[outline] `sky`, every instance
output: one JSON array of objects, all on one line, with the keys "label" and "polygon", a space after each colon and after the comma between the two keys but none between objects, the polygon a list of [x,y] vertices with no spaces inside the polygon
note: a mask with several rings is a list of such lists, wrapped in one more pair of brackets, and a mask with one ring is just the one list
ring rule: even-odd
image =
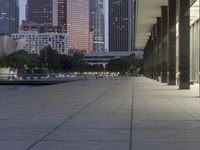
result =
[{"label": "sky", "polygon": [[[105,41],[106,41],[105,45],[105,49],[108,49],[108,0],[104,0],[105,2],[105,27],[106,25],[105,32],[106,35],[105,36]],[[20,23],[21,25],[21,20],[25,20],[25,9],[26,1],[28,0],[19,0],[20,8]]]},{"label": "sky", "polygon": [[21,20],[24,20],[25,18],[25,10],[26,0],[19,0],[20,8],[20,23],[21,25]]}]

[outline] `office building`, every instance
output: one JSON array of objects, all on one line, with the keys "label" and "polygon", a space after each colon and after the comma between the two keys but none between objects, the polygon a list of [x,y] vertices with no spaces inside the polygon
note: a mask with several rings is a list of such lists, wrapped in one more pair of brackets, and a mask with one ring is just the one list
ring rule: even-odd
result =
[{"label": "office building", "polygon": [[18,32],[19,24],[19,5],[18,0],[1,0],[0,3],[0,32],[1,34],[12,35],[10,34],[14,33]]},{"label": "office building", "polygon": [[36,31],[21,31],[21,32],[14,34],[13,33],[11,37],[16,40],[19,39],[25,39],[26,43],[26,44],[23,49],[29,53],[32,53],[39,54],[40,50],[46,46],[50,46],[54,49],[56,50],[61,54],[68,54],[67,43],[67,34],[65,33],[39,33]]},{"label": "office building", "polygon": [[43,26],[43,25],[36,22],[30,21],[25,21],[23,20],[21,25],[20,27],[20,31],[38,31],[40,33],[53,32],[60,33],[64,33],[64,30],[62,26]]},{"label": "office building", "polygon": [[38,23],[43,26],[48,27],[54,26],[59,26],[63,28],[63,31],[67,32],[66,31],[66,0],[28,0],[27,3],[26,7],[27,21],[32,21]]},{"label": "office building", "polygon": [[134,0],[109,0],[109,52],[130,52],[134,50]]},{"label": "office building", "polygon": [[68,46],[71,54],[72,53],[78,51],[83,53],[87,53],[91,51],[91,47],[90,42],[91,42],[90,38],[91,36],[89,30],[89,0],[68,0],[67,3],[67,26],[68,42]]},{"label": "office building", "polygon": [[[51,26],[56,24],[53,24],[53,13],[54,15],[53,8],[53,4],[54,4],[52,0],[28,0],[27,3],[27,20],[29,21],[33,21],[41,24],[45,26]],[[56,15],[55,17],[57,17]]]},{"label": "office building", "polygon": [[67,32],[67,28],[66,30],[67,24],[67,0],[57,0],[58,2],[58,7],[57,5],[58,11],[58,26],[64,27],[63,28],[64,32]]},{"label": "office building", "polygon": [[90,32],[92,32],[92,45],[93,51],[98,52],[104,52],[105,50],[105,33],[104,16],[104,0],[90,0]]}]

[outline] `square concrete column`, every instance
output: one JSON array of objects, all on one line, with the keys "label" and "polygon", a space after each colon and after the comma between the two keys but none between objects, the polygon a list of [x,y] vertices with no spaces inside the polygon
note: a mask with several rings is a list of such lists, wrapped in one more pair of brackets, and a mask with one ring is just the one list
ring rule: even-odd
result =
[{"label": "square concrete column", "polygon": [[154,80],[158,80],[157,71],[157,25],[154,25],[152,32],[153,46],[153,78]]},{"label": "square concrete column", "polygon": [[157,36],[155,37],[157,37],[156,41],[157,40],[156,44],[157,43],[156,47],[157,53],[157,82],[158,80],[161,75],[161,47],[162,49],[161,44],[161,17],[158,17],[157,20],[157,34],[156,32]]},{"label": "square concrete column", "polygon": [[148,41],[144,49],[144,76],[148,77],[148,61],[149,57],[148,54],[149,48],[148,47],[149,43]]},{"label": "square concrete column", "polygon": [[179,68],[180,76],[179,89],[190,89],[190,1],[188,0],[180,0],[179,7]]},{"label": "square concrete column", "polygon": [[167,25],[168,14],[168,10],[167,6],[162,6],[161,9],[161,16],[162,14],[161,21],[161,33],[162,41],[160,42],[162,42],[161,46],[162,44],[161,53],[161,82],[163,83],[167,83],[167,37],[168,39],[167,30],[168,26]]},{"label": "square concrete column", "polygon": [[144,76],[149,77],[148,72],[148,66],[149,62],[148,64],[149,58],[148,54],[149,50],[149,41],[148,41],[144,49]]},{"label": "square concrete column", "polygon": [[151,36],[150,36],[148,44],[148,55],[147,53],[148,57],[148,74],[149,78],[153,79],[152,74],[153,58],[152,60],[153,56],[152,58],[152,45]]},{"label": "square concrete column", "polygon": [[167,84],[170,85],[176,85],[176,0],[168,0],[168,37],[167,54]]},{"label": "square concrete column", "polygon": [[144,59],[143,57],[144,65],[144,76],[146,76],[147,71],[146,67],[147,69],[147,47],[145,47],[144,50]]},{"label": "square concrete column", "polygon": [[154,70],[153,65],[154,62],[153,61],[153,42],[152,38],[153,40],[152,36],[152,34],[149,38],[148,45],[148,54],[147,52],[148,58],[148,74],[149,78],[153,79],[154,75],[153,77],[154,74],[153,73]]},{"label": "square concrete column", "polygon": [[154,46],[154,26],[151,32],[151,44],[152,48],[151,46],[152,50],[152,79],[155,79],[155,53],[154,49],[155,51]]},{"label": "square concrete column", "polygon": [[149,70],[149,76],[152,80],[153,78],[153,47],[152,36],[150,36],[149,41],[149,50],[148,54],[149,58],[149,68],[148,66]]},{"label": "square concrete column", "polygon": [[154,57],[153,56],[154,48],[153,44],[154,46],[153,41],[153,36],[151,36],[150,41],[150,52],[151,50],[150,54],[151,58],[150,56],[151,62],[151,66],[150,70],[151,74],[151,78],[154,79]]},{"label": "square concrete column", "polygon": [[145,65],[144,64],[145,72],[145,76],[149,78],[151,78],[151,70],[152,64],[151,49],[151,44],[150,46],[151,42],[150,44],[151,40],[150,42],[151,38],[150,40],[151,37],[150,37],[145,48],[145,52],[144,57],[145,57],[144,61]]}]

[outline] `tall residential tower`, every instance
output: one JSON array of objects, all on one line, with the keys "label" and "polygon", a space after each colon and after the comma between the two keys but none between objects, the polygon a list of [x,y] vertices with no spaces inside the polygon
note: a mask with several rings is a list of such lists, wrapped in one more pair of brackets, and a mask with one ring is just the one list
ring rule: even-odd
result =
[{"label": "tall residential tower", "polygon": [[109,51],[112,52],[130,52],[134,50],[134,0],[109,0]]},{"label": "tall residential tower", "polygon": [[0,0],[0,33],[3,34],[12,35],[10,34],[18,32],[19,24],[19,5],[18,0]]}]

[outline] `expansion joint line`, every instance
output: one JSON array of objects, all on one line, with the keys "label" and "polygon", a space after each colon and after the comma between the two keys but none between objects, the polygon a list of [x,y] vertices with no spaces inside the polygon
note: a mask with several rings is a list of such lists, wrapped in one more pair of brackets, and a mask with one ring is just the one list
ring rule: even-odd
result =
[{"label": "expansion joint line", "polygon": [[131,113],[130,117],[131,115],[130,122],[130,130],[129,145],[129,150],[132,150],[133,144],[132,145],[133,141],[133,105],[134,91],[134,79],[133,77],[131,82],[132,82],[131,94],[132,92],[131,103]]},{"label": "expansion joint line", "polygon": [[30,150],[45,139],[46,138],[53,133],[62,126],[66,123],[68,122],[75,117],[81,112],[87,108],[91,105],[93,104],[101,98],[117,87],[121,84],[122,80],[121,82],[117,84],[117,86],[115,85],[113,86],[102,94],[98,96],[93,100],[91,102],[84,106],[79,110],[73,114],[64,121],[57,126],[51,130],[46,134],[38,140],[36,141],[27,148],[26,150]]}]

